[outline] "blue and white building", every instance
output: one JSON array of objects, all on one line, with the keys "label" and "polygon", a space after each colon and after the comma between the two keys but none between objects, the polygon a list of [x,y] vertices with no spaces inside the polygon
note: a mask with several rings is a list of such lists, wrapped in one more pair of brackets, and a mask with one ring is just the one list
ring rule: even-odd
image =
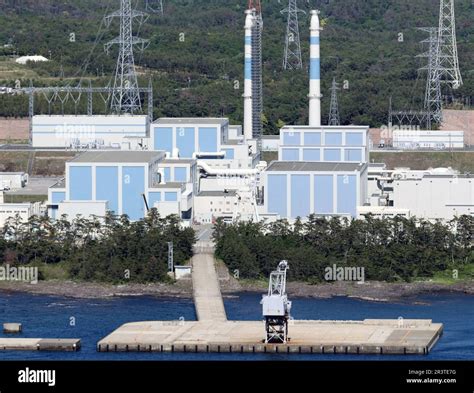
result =
[{"label": "blue and white building", "polygon": [[271,163],[263,175],[265,185],[264,189],[266,213],[272,215],[276,215],[281,218],[295,219],[299,217],[304,219],[313,214],[324,216],[343,216],[356,217],[358,208],[366,199],[368,165],[363,163],[342,163],[289,161],[285,162],[280,161]]},{"label": "blue and white building", "polygon": [[[196,164],[190,161],[177,165],[166,163],[164,152],[156,152],[109,151],[105,152],[87,152],[74,159],[66,164],[66,176],[64,180],[49,190],[48,208],[50,216],[54,218],[66,214],[74,217],[77,215],[88,216],[92,215],[103,216],[108,212],[118,215],[127,215],[132,220],[138,220],[144,217],[149,208],[154,207],[166,215],[175,214],[186,217],[191,214],[191,206],[188,200],[192,198],[193,188],[192,180],[195,178]],[[176,177],[176,169],[184,169],[184,173],[178,170],[179,176],[183,175],[184,181],[174,181],[166,182],[162,177],[163,171],[160,172],[160,165],[169,165]]]},{"label": "blue and white building", "polygon": [[295,219],[299,217],[303,219],[312,214],[324,216],[357,216],[357,207],[364,205],[367,201],[369,149],[369,128],[353,126],[289,126],[281,129],[278,151],[279,160],[271,163],[262,175],[265,210],[263,214],[276,215],[280,218]]},{"label": "blue and white building", "polygon": [[302,126],[283,127],[280,133],[279,161],[297,161],[320,162],[346,162],[353,163],[368,162],[369,152],[369,128],[362,126],[324,126],[320,127]]},{"label": "blue and white building", "polygon": [[320,33],[319,12],[311,11],[310,63],[309,100],[309,126],[289,126],[281,128],[278,150],[278,161],[272,162],[262,175],[264,206],[263,216],[267,215],[292,220],[299,218],[304,219],[313,214],[324,216],[338,216],[357,217],[357,207],[367,203],[369,148],[369,127],[347,126],[321,126],[320,54]]},{"label": "blue and white building", "polygon": [[198,156],[207,157],[205,156],[216,157],[222,152],[221,146],[227,142],[229,133],[229,123],[228,119],[209,118],[160,118],[151,125],[151,140],[152,150],[163,151],[172,157],[189,159]]}]

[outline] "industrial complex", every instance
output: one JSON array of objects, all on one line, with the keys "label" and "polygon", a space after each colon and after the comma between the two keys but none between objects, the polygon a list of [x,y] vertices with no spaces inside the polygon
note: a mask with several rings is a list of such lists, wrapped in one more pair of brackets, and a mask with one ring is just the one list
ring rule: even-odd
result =
[{"label": "industrial complex", "polygon": [[[31,144],[35,149],[61,149],[83,152],[79,156],[66,163],[64,178],[49,188],[47,205],[42,210],[52,218],[104,217],[108,214],[126,215],[132,220],[141,220],[153,207],[163,216],[178,215],[186,225],[214,223],[219,217],[229,222],[244,220],[306,219],[310,216],[360,218],[370,214],[380,217],[400,215],[435,220],[449,220],[458,215],[472,215],[474,210],[474,186],[470,174],[461,174],[449,168],[428,169],[424,171],[412,171],[408,168],[389,169],[370,160],[370,151],[374,144],[370,139],[368,126],[342,126],[330,120],[331,125],[322,125],[321,102],[320,20],[318,11],[311,11],[309,77],[309,125],[284,125],[279,136],[261,137],[261,16],[256,8],[245,11],[245,60],[244,125],[230,125],[228,118],[151,118],[134,112],[108,115],[33,115],[31,121]],[[461,148],[465,145],[463,131],[401,131],[393,133],[393,146],[400,149],[440,148]],[[277,161],[267,162],[260,160],[263,149],[278,152]],[[7,208],[2,203],[2,211],[16,212],[14,205]],[[24,213],[24,205],[16,207]]]},{"label": "industrial complex", "polygon": [[[151,321],[148,314],[129,314],[118,324],[113,321],[97,330],[102,338],[92,350],[101,352],[155,352],[384,355],[429,355],[444,333],[444,324],[417,317],[426,315],[414,307],[396,319],[397,308],[389,308],[391,300],[414,295],[417,307],[424,301],[417,295],[444,287],[430,286],[432,279],[457,280],[460,272],[472,281],[472,240],[469,235],[474,215],[474,176],[448,167],[417,169],[377,162],[377,153],[464,150],[465,130],[435,130],[443,118],[439,84],[449,82],[454,89],[463,84],[457,61],[447,64],[441,53],[449,35],[441,28],[445,2],[441,0],[440,28],[431,32],[430,43],[439,43],[430,53],[424,111],[396,112],[390,107],[389,123],[376,142],[368,125],[341,124],[337,99],[338,83],[333,78],[328,117],[322,114],[321,51],[324,24],[317,9],[309,11],[309,82],[302,93],[307,104],[308,124],[278,124],[278,135],[264,135],[262,43],[263,20],[259,1],[250,0],[248,9],[242,12],[243,94],[243,124],[232,124],[228,117],[184,117],[154,117],[153,84],[140,88],[134,61],[134,46],[147,43],[133,34],[133,18],[145,19],[145,13],[133,9],[131,0],[120,0],[121,8],[104,19],[120,18],[120,35],[105,46],[119,45],[115,77],[107,87],[32,87],[20,89],[29,96],[30,129],[28,146],[5,145],[4,150],[27,152],[23,173],[6,166],[0,177],[0,228],[3,232],[5,261],[14,265],[27,264],[62,286],[107,283],[91,290],[97,298],[122,296],[121,288],[133,283],[143,295],[190,296],[194,298],[195,314],[167,309],[166,321]],[[293,319],[291,295],[306,296],[299,286],[322,288],[321,292],[307,292],[322,303],[332,296],[382,303],[384,319],[361,318],[347,312],[350,307],[367,314],[373,310],[340,303],[333,308],[344,315],[326,313],[322,308],[312,313],[319,319]],[[262,321],[252,321],[250,312],[240,319],[228,314],[221,291],[234,286],[251,294],[269,272],[268,293],[261,298]],[[87,113],[77,114],[35,114],[35,94],[62,94],[72,97],[74,92],[87,98]],[[0,350],[77,351],[82,346],[79,339],[0,338]],[[289,0],[287,33],[283,69],[303,70],[296,1]],[[39,187],[32,173],[32,156],[46,152],[61,157],[60,177],[45,169]],[[426,129],[394,128],[394,121],[409,119],[426,125]],[[101,93],[107,110],[94,115],[92,96]],[[9,334],[20,334],[23,325],[15,322],[4,325]],[[48,194],[41,203],[34,198],[35,186]],[[111,306],[105,305],[94,325],[106,318]],[[22,199],[21,189],[29,188],[31,198]],[[67,315],[71,329],[76,326],[76,317]],[[18,239],[24,242],[14,249],[10,245]],[[155,9],[163,14],[162,1]],[[455,320],[446,320],[450,330]],[[468,293],[465,286],[455,288]]]}]

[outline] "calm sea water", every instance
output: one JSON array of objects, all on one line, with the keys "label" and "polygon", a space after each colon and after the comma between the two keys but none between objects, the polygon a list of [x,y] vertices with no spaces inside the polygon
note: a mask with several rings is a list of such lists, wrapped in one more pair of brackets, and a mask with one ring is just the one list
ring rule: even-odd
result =
[{"label": "calm sea water", "polygon": [[[444,335],[431,353],[427,356],[326,355],[244,354],[172,354],[150,353],[96,353],[96,343],[111,332],[126,322],[153,320],[192,320],[196,319],[193,302],[189,299],[138,297],[117,298],[102,300],[87,300],[25,294],[6,294],[0,292],[0,322],[21,322],[25,328],[22,337],[61,338],[79,338],[83,341],[81,351],[74,353],[42,352],[0,352],[0,360],[218,360],[405,360],[474,360],[474,297],[465,295],[445,294],[421,296],[394,303],[384,303],[370,302],[340,297],[324,300],[301,298],[293,298],[292,312],[295,319],[332,319],[361,320],[367,318],[403,318],[432,319],[445,325]],[[261,309],[259,303],[262,295],[254,294],[241,294],[236,297],[224,299],[228,318],[234,320],[261,320]],[[71,318],[75,318],[75,326],[70,326]]]}]

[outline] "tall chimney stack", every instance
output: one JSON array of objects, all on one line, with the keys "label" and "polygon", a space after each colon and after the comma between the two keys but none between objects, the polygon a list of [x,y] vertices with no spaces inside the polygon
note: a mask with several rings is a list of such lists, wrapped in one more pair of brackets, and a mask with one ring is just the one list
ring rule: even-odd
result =
[{"label": "tall chimney stack", "polygon": [[247,141],[253,138],[253,102],[252,79],[252,32],[255,22],[255,11],[251,9],[245,11],[246,16],[245,25],[245,69],[244,102],[244,136]]},{"label": "tall chimney stack", "polygon": [[321,99],[320,62],[320,28],[319,11],[313,9],[311,12],[310,37],[310,75],[309,100],[309,125],[312,126],[317,127],[321,126]]}]

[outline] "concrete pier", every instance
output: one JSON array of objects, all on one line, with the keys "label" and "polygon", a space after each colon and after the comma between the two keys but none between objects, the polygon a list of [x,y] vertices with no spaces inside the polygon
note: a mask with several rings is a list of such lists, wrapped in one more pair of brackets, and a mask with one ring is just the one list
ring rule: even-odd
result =
[{"label": "concrete pier", "polygon": [[125,352],[129,351],[160,352],[204,352],[227,353],[292,353],[337,354],[428,354],[443,332],[443,325],[429,320],[378,320],[368,319],[361,321],[291,321],[289,328],[290,341],[286,344],[264,344],[265,330],[264,321],[228,321],[226,315],[214,263],[213,248],[211,242],[201,241],[195,247],[196,254],[193,258],[193,287],[195,304],[198,321],[189,322],[175,321],[139,322],[125,324],[97,343],[97,350],[101,352]]},{"label": "concrete pier", "polygon": [[145,322],[131,323],[124,325],[98,343],[97,351],[106,352],[144,351],[149,352],[196,352],[273,353],[356,354],[428,354],[442,333],[443,327],[428,320],[406,320],[401,328],[398,320],[365,320],[363,321],[293,321],[289,329],[290,342],[284,345],[264,344],[264,323],[258,321],[190,322]]},{"label": "concrete pier", "polygon": [[80,339],[50,339],[28,338],[0,338],[0,351],[5,350],[41,351],[77,351],[81,348],[81,343]]},{"label": "concrete pier", "polygon": [[194,302],[197,316],[199,321],[227,321],[223,300],[221,294],[218,278],[214,263],[213,249],[209,242],[199,242],[196,246],[197,253],[192,260],[193,271],[192,273]]}]

